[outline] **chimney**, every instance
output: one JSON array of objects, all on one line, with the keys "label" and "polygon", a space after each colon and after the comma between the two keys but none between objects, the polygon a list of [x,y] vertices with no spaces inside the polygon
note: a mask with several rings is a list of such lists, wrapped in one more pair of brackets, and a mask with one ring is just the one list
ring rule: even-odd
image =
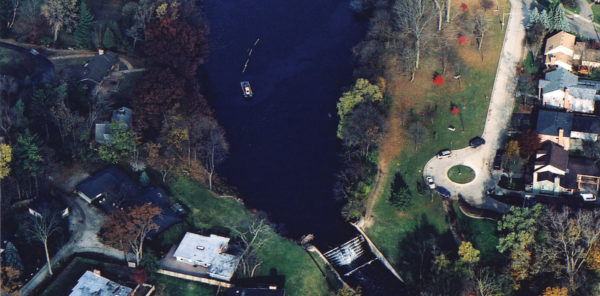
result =
[{"label": "chimney", "polygon": [[101,276],[101,271],[97,269],[95,269],[94,268],[93,273],[99,276]]},{"label": "chimney", "polygon": [[559,128],[558,131],[558,135],[559,139],[564,137],[564,130],[561,128]]}]

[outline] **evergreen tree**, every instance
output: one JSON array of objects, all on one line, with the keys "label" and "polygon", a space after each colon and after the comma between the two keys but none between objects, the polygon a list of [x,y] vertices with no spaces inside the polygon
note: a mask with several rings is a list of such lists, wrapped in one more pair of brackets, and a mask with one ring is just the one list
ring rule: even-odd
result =
[{"label": "evergreen tree", "polygon": [[563,4],[556,2],[559,4],[555,5],[553,4],[548,17],[550,25],[549,28],[550,31],[570,31]]},{"label": "evergreen tree", "polygon": [[82,2],[79,9],[79,20],[76,28],[74,34],[77,45],[82,48],[89,48],[90,44],[90,31],[94,21],[94,16],[90,12],[87,6],[86,2]]},{"label": "evergreen tree", "polygon": [[404,210],[411,205],[411,193],[407,185],[400,174],[396,174],[393,182],[391,185],[391,190],[390,201],[394,207],[395,207],[399,210]]},{"label": "evergreen tree", "polygon": [[116,43],[115,36],[110,28],[106,28],[106,29],[103,35],[103,40],[102,42],[105,48],[109,49],[113,48],[117,45]]},{"label": "evergreen tree", "polygon": [[145,187],[149,185],[150,184],[150,180],[149,177],[145,171],[143,171],[140,176],[140,183]]},{"label": "evergreen tree", "polygon": [[41,149],[41,144],[37,135],[32,133],[27,129],[23,134],[19,135],[17,142],[12,151],[12,161],[11,163],[12,171],[17,178],[21,180],[25,180],[30,177],[35,177],[44,170],[42,165],[44,160]]},{"label": "evergreen tree", "polygon": [[17,270],[22,271],[23,271],[23,267],[21,258],[15,246],[10,242],[8,242],[5,249],[4,254],[4,261],[6,266],[10,266]]}]

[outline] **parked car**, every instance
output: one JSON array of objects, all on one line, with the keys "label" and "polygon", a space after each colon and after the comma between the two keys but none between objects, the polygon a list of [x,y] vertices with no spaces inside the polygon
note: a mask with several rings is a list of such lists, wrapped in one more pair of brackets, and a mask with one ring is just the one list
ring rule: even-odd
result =
[{"label": "parked car", "polygon": [[435,189],[435,191],[439,194],[444,197],[449,198],[451,197],[451,195],[450,191],[443,187],[439,186],[438,185]]},{"label": "parked car", "polygon": [[440,159],[444,158],[449,157],[453,154],[452,153],[449,149],[444,149],[440,151],[436,154],[436,156],[439,160]]},{"label": "parked car", "polygon": [[30,52],[30,54],[34,55],[38,55],[39,53],[37,50],[33,49],[31,49]]},{"label": "parked car", "polygon": [[594,201],[596,200],[596,196],[592,193],[582,193],[580,194],[583,200],[586,201]]},{"label": "parked car", "polygon": [[436,186],[434,182],[433,177],[429,176],[426,176],[426,182],[430,189],[435,189]]},{"label": "parked car", "polygon": [[501,149],[497,150],[497,151],[493,161],[493,169],[496,170],[500,170],[502,165],[502,159],[504,152],[505,151]]},{"label": "parked car", "polygon": [[469,141],[469,146],[473,148],[479,147],[480,146],[484,144],[485,144],[485,140],[481,137],[478,136],[473,138]]}]

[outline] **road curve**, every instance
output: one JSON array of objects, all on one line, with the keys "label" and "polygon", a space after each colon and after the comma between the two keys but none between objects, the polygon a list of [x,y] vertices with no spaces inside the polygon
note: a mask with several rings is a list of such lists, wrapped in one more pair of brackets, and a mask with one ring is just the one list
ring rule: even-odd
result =
[{"label": "road curve", "polygon": [[[467,147],[462,149],[452,151],[452,156],[444,159],[438,159],[434,157],[428,161],[423,170],[424,176],[432,176],[437,186],[442,186],[449,190],[454,198],[461,196],[467,202],[475,207],[502,212],[507,210],[508,206],[485,196],[485,189],[491,187],[497,183],[499,177],[491,175],[491,164],[496,150],[500,147],[505,130],[509,122],[513,108],[514,98],[513,94],[516,86],[516,68],[522,57],[525,34],[525,21],[528,14],[528,6],[524,0],[511,0],[511,10],[506,30],[491,96],[487,117],[482,137],[486,140],[486,144],[476,148]],[[460,164],[471,167],[475,172],[475,179],[468,184],[458,184],[448,180],[447,171],[452,167]]]}]

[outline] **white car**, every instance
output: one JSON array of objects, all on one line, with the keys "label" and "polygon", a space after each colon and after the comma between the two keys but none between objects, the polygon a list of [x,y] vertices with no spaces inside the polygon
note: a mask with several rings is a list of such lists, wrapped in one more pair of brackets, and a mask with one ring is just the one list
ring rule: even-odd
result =
[{"label": "white car", "polygon": [[31,49],[30,52],[30,54],[34,55],[38,55],[39,53],[37,50],[33,49]]},{"label": "white car", "polygon": [[427,177],[425,178],[428,186],[429,186],[430,189],[435,189],[436,186],[434,182],[433,177],[429,176],[425,176]]},{"label": "white car", "polygon": [[580,194],[583,200],[586,201],[594,201],[596,200],[596,196],[592,193],[582,193]]}]

